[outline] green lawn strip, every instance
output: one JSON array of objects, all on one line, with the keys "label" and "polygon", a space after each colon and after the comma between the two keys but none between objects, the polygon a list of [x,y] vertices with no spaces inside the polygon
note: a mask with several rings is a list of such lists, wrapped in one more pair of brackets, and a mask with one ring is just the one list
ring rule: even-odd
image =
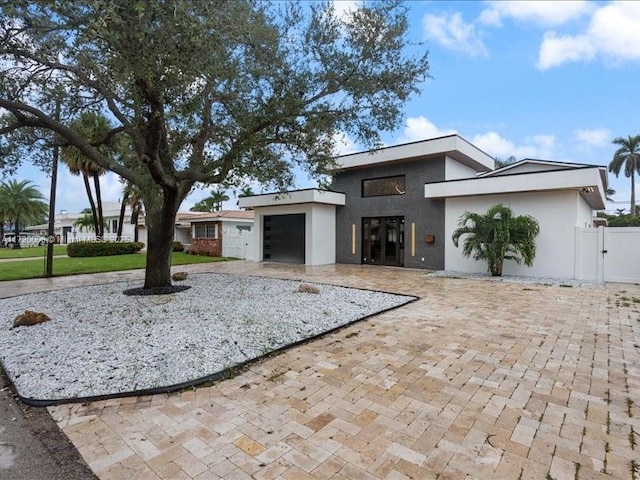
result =
[{"label": "green lawn strip", "polygon": [[[145,268],[146,253],[135,254],[113,256],[61,258],[54,259],[53,266],[54,276],[59,276],[116,271]],[[0,281],[4,281],[42,277],[44,269],[44,259],[39,260],[0,263]],[[197,256],[175,251],[172,255],[172,265],[179,265],[214,262],[230,260],[230,258],[218,257]]]},{"label": "green lawn strip", "polygon": [[[33,247],[26,247],[16,250],[9,248],[0,248],[0,259],[20,258],[39,257],[43,258],[46,254],[46,246],[35,246]],[[65,245],[54,245],[54,255],[66,255],[67,253]]]}]

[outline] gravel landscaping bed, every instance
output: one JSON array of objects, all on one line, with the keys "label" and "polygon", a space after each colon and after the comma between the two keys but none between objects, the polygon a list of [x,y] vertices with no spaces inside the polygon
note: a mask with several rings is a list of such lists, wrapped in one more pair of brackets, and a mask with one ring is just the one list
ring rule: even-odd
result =
[{"label": "gravel landscaping bed", "polygon": [[[149,389],[165,389],[206,377],[278,349],[366,317],[411,302],[415,297],[317,284],[320,294],[297,292],[302,282],[223,274],[194,274],[181,284],[193,287],[181,293],[155,296],[128,296],[121,293],[140,284],[126,282],[27,295],[0,300],[0,360],[21,398],[44,403],[129,393]],[[11,328],[13,319],[27,309],[45,313],[53,320],[38,325]]]},{"label": "gravel landscaping bed", "polygon": [[550,286],[573,287],[597,289],[604,287],[604,282],[568,279],[546,278],[505,275],[498,277],[493,277],[488,273],[469,273],[450,271],[433,271],[425,275],[430,276],[448,278],[459,278],[477,280],[481,280],[497,282],[519,283],[533,285]]}]

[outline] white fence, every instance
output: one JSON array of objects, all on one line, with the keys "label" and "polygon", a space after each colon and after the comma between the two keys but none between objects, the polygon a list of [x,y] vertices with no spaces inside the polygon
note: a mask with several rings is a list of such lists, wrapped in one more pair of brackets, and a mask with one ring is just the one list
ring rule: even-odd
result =
[{"label": "white fence", "polygon": [[576,228],[576,235],[575,262],[577,279],[611,282],[632,283],[640,283],[640,228],[632,227],[602,227],[595,228]]}]

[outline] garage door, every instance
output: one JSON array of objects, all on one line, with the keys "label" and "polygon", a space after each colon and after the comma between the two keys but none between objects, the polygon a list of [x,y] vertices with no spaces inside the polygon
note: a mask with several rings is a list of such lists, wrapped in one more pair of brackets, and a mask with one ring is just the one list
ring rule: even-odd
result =
[{"label": "garage door", "polygon": [[268,261],[305,264],[305,214],[291,214],[289,215],[272,215],[263,217],[263,243],[264,249],[263,260]]}]

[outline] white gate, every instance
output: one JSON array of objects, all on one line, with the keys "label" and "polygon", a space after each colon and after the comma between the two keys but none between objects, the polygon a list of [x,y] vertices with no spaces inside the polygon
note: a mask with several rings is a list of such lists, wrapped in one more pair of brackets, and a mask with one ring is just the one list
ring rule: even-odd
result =
[{"label": "white gate", "polygon": [[603,249],[602,255],[604,262],[604,280],[609,282],[640,283],[640,228],[620,227],[621,228],[603,227]]},{"label": "white gate", "polygon": [[609,282],[634,283],[640,283],[640,228],[634,227],[598,227],[597,229],[589,228],[576,228],[576,279],[595,280]]},{"label": "white gate", "polygon": [[245,229],[239,229],[234,226],[223,228],[222,243],[222,255],[226,257],[233,257],[241,259],[248,259],[249,246],[252,238],[252,232]]}]

